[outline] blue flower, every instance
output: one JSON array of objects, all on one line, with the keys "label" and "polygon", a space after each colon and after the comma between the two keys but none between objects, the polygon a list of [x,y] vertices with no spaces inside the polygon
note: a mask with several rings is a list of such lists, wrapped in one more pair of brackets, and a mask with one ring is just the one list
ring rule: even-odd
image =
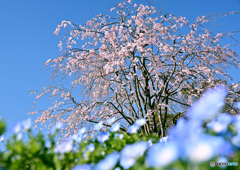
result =
[{"label": "blue flower", "polygon": [[13,130],[13,132],[16,134],[20,133],[22,130],[22,124],[19,122],[18,122],[14,125]]},{"label": "blue flower", "polygon": [[95,147],[93,143],[90,143],[87,147],[90,152],[93,152],[95,149]]},{"label": "blue flower", "polygon": [[58,122],[50,129],[50,133],[52,136],[55,132],[63,127],[63,123],[62,122]]},{"label": "blue flower", "polygon": [[86,164],[82,165],[78,165],[72,168],[72,170],[91,170],[92,169],[90,165]]},{"label": "blue flower", "polygon": [[240,115],[236,115],[238,116],[234,117],[234,123],[233,124],[237,131],[240,131]]},{"label": "blue flower", "polygon": [[137,133],[138,129],[139,131],[139,126],[138,126],[134,124],[130,126],[129,126],[127,130],[127,134],[128,133],[132,134]]},{"label": "blue flower", "polygon": [[210,128],[217,133],[221,132],[225,132],[227,130],[228,126],[232,121],[233,120],[232,116],[229,115],[225,113],[222,113],[218,115],[218,117],[209,123],[207,125],[208,128]]},{"label": "blue flower", "polygon": [[23,130],[26,131],[31,129],[31,118],[27,118],[29,119],[22,121]]},{"label": "blue flower", "polygon": [[22,126],[21,122],[17,122],[14,126],[12,132],[13,130],[13,133],[17,135],[17,140],[21,140],[23,135],[22,132]]},{"label": "blue flower", "polygon": [[62,153],[70,152],[73,148],[73,142],[71,141],[69,142],[66,143],[66,142],[60,144],[55,147],[54,151],[55,153],[59,153],[64,154]]},{"label": "blue flower", "polygon": [[125,134],[114,134],[114,139],[123,139],[124,135]]},{"label": "blue flower", "polygon": [[103,122],[101,120],[100,122],[96,124],[95,123],[94,130],[98,130],[102,129],[103,125]]},{"label": "blue flower", "polygon": [[160,138],[160,140],[158,141],[165,143],[167,143],[169,138],[168,137],[168,136],[165,137]]},{"label": "blue flower", "polygon": [[120,124],[118,123],[116,123],[112,125],[110,129],[111,132],[115,132],[119,130],[120,126]]},{"label": "blue flower", "polygon": [[134,122],[134,124],[140,127],[141,126],[143,126],[146,122],[145,118],[141,118],[143,119],[139,119]]},{"label": "blue flower", "polygon": [[153,145],[152,140],[153,139],[149,139],[148,142],[148,147],[151,147]]},{"label": "blue flower", "polygon": [[148,165],[151,167],[164,167],[169,165],[175,161],[178,157],[179,153],[178,152],[178,148],[176,144],[174,143],[169,143],[165,144],[160,142],[158,143],[153,145],[149,150],[147,154],[146,160]]},{"label": "blue flower", "polygon": [[99,142],[103,143],[107,140],[109,139],[110,133],[109,131],[105,132],[101,132],[98,136],[97,138]]},{"label": "blue flower", "polygon": [[136,159],[127,157],[121,157],[120,161],[120,165],[125,169],[129,169],[131,167],[136,163]]},{"label": "blue flower", "polygon": [[115,153],[112,153],[106,156],[104,160],[102,160],[98,163],[94,169],[95,170],[112,170],[116,165],[118,161],[120,156],[118,152],[113,152]]},{"label": "blue flower", "polygon": [[136,161],[136,159],[142,156],[148,147],[148,143],[146,142],[142,141],[131,145],[127,145],[122,149],[121,154],[120,164],[123,168],[127,169],[134,165]]},{"label": "blue flower", "polygon": [[185,152],[187,156],[188,160],[196,164],[200,164],[201,163],[209,160],[215,156],[215,150],[214,143],[213,145],[212,141],[208,141],[207,138],[198,138],[200,139],[196,141],[187,145],[186,146],[186,152]]},{"label": "blue flower", "polygon": [[0,138],[0,142],[3,142],[4,140],[4,135],[1,135]]},{"label": "blue flower", "polygon": [[188,113],[191,119],[194,119],[200,121],[204,121],[212,119],[218,112],[220,108],[224,105],[224,100],[227,92],[225,87],[221,86],[219,86],[215,89],[212,89],[207,91],[199,101],[192,107]]}]

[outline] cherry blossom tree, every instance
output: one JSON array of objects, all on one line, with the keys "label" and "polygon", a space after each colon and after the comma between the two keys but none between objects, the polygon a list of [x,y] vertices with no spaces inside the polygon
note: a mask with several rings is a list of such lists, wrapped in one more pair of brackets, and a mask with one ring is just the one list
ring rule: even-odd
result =
[{"label": "cherry blossom tree", "polygon": [[[34,122],[44,124],[48,121],[52,122],[49,128],[59,121],[67,124],[62,130],[62,137],[65,138],[75,133],[83,126],[88,126],[88,133],[94,133],[93,126],[98,123],[103,123],[104,128],[110,127],[112,123],[121,122],[121,132],[126,132],[127,127],[134,124],[137,119],[146,118],[146,123],[138,132],[147,135],[156,133],[160,136],[166,136],[167,128],[171,126],[172,120],[176,122],[177,117],[185,116],[190,107],[201,95],[207,89],[220,85],[224,85],[228,88],[228,92],[225,109],[234,116],[240,111],[232,107],[240,96],[240,83],[228,84],[227,80],[231,79],[226,70],[233,67],[240,68],[239,56],[229,46],[222,43],[223,38],[232,37],[234,32],[220,32],[216,33],[210,32],[204,24],[214,22],[215,17],[233,14],[238,12],[232,12],[224,14],[217,14],[198,17],[191,25],[185,18],[156,11],[153,6],[134,4],[130,1],[118,3],[110,9],[112,16],[99,14],[84,25],[77,25],[65,20],[56,28],[54,35],[58,35],[61,28],[72,27],[58,44],[62,53],[57,59],[50,59],[45,63],[45,67],[54,68],[52,76],[53,83],[36,94],[37,101],[47,94],[51,99],[57,99],[50,107],[43,110],[35,110],[28,114],[42,114]],[[70,80],[71,84],[67,84],[68,88],[62,84],[66,80]],[[107,122],[108,118],[116,118],[114,122]]]}]

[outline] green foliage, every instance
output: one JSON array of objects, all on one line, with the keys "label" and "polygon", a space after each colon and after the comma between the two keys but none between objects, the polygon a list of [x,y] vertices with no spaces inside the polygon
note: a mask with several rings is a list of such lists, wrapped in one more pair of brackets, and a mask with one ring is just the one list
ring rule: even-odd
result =
[{"label": "green foliage", "polygon": [[[0,167],[4,167],[10,170],[17,170],[15,169],[24,170],[63,170],[69,170],[76,165],[81,164],[97,164],[100,160],[104,159],[106,155],[114,152],[115,151],[120,151],[128,144],[133,144],[137,142],[142,140],[146,141],[150,139],[150,138],[154,138],[153,141],[157,142],[157,137],[149,136],[140,136],[136,134],[131,135],[125,134],[123,139],[117,138],[115,136],[116,133],[111,133],[109,139],[103,143],[98,142],[100,141],[90,139],[85,141],[83,141],[79,144],[79,150],[76,152],[71,151],[63,154],[58,154],[53,151],[56,145],[54,138],[56,136],[56,132],[54,135],[50,135],[48,140],[51,141],[51,147],[46,147],[46,143],[44,137],[42,133],[38,133],[36,136],[32,136],[31,131],[28,131],[28,139],[27,143],[22,140],[17,140],[17,135],[13,135],[9,140],[8,138],[6,146],[7,151],[3,152],[0,151]],[[93,152],[87,149],[87,147],[90,143],[94,143],[95,148]]]},{"label": "green foliage", "polygon": [[5,132],[6,126],[4,121],[0,119],[0,136]]}]

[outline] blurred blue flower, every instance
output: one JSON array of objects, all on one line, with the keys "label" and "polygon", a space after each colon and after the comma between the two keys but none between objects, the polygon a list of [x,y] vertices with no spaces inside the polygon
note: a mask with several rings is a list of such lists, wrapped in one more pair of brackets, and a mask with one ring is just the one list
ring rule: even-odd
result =
[{"label": "blurred blue flower", "polygon": [[23,130],[26,131],[30,130],[31,128],[31,118],[27,118],[29,119],[22,121]]},{"label": "blurred blue flower", "polygon": [[[229,162],[227,158],[225,157],[219,157],[217,160],[218,163],[223,162]],[[224,169],[228,166],[225,165],[220,166],[221,169]]]},{"label": "blurred blue flower", "polygon": [[17,122],[14,126],[13,129],[13,133],[15,133],[16,134],[21,132],[22,130],[22,126],[21,122]]},{"label": "blurred blue flower", "polygon": [[153,145],[149,150],[147,154],[146,159],[147,164],[151,167],[164,167],[169,165],[175,161],[176,160],[177,160],[179,154],[178,152],[178,148],[176,144],[172,142],[170,142],[166,144],[160,142],[158,143]]},{"label": "blurred blue flower", "polygon": [[240,147],[240,136],[238,135],[236,136],[234,136],[231,140],[232,144],[238,147]]},{"label": "blurred blue flower", "polygon": [[124,135],[125,134],[120,134],[116,133],[118,134],[114,134],[114,139],[123,139]]},{"label": "blurred blue flower", "polygon": [[98,141],[102,143],[103,143],[107,140],[109,139],[110,133],[109,131],[105,132],[101,132],[97,137]]},{"label": "blurred blue flower", "polygon": [[127,157],[121,157],[120,161],[120,165],[125,169],[129,169],[131,167],[136,163],[136,159]]},{"label": "blurred blue flower", "polygon": [[148,147],[148,143],[143,141],[141,141],[131,145],[127,145],[122,149],[121,154],[120,165],[126,169],[127,169],[134,165],[136,161],[136,159],[142,156],[147,149]]},{"label": "blurred blue flower", "polygon": [[218,112],[220,109],[224,104],[224,100],[227,93],[226,88],[223,86],[219,86],[215,89],[211,89],[204,93],[203,97],[192,106],[188,113],[191,119],[194,119],[200,121],[204,121],[212,119]]},{"label": "blurred blue flower", "polygon": [[112,125],[110,129],[111,132],[115,132],[119,130],[120,126],[120,124],[118,123],[116,123]]},{"label": "blurred blue flower", "polygon": [[102,129],[103,125],[103,122],[101,120],[100,122],[96,124],[95,123],[94,130],[98,130]]},{"label": "blurred blue flower", "polygon": [[215,148],[212,142],[210,141],[205,140],[207,139],[200,138],[200,139],[192,143],[190,143],[187,145],[186,146],[186,152],[185,152],[189,161],[195,163],[195,164],[199,164],[201,163],[209,160],[215,156]]},{"label": "blurred blue flower", "polygon": [[70,142],[66,142],[68,143],[64,142],[58,145],[54,148],[54,152],[57,153],[61,153],[61,154],[69,152],[73,149],[73,143],[71,140]]},{"label": "blurred blue flower", "polygon": [[134,124],[140,127],[141,126],[143,126],[146,122],[145,118],[141,118],[143,119],[139,119],[134,122]]},{"label": "blurred blue flower", "polygon": [[87,147],[90,152],[93,152],[95,149],[95,147],[93,143],[90,143]]},{"label": "blurred blue flower", "polygon": [[63,127],[63,123],[62,122],[58,122],[50,129],[50,133],[52,136],[55,132]]},{"label": "blurred blue flower", "polygon": [[134,124],[130,126],[129,126],[127,130],[127,134],[128,133],[132,134],[137,133],[138,129],[139,131],[139,126],[138,126]]},{"label": "blurred blue flower", "polygon": [[117,119],[115,117],[111,117],[113,118],[110,118],[107,120],[107,124],[111,124],[115,122],[114,121]]},{"label": "blurred blue flower", "polygon": [[120,156],[118,152],[113,152],[115,153],[108,154],[105,158],[105,159],[100,161],[96,166],[94,169],[95,170],[112,170],[116,165],[118,161]]},{"label": "blurred blue flower", "polygon": [[1,135],[0,138],[0,142],[3,142],[4,140],[4,135]]},{"label": "blurred blue flower", "polygon": [[161,139],[159,141],[163,143],[167,143],[169,138],[167,135],[166,137],[159,138]]},{"label": "blurred blue flower", "polygon": [[234,121],[233,124],[237,131],[240,131],[240,116],[238,113],[238,115],[234,117]]},{"label": "blurred blue flower", "polygon": [[152,140],[153,139],[149,139],[148,142],[148,147],[151,147],[153,145]]},{"label": "blurred blue flower", "polygon": [[83,164],[85,165],[78,165],[72,168],[72,170],[92,170],[91,166],[87,164]]},{"label": "blurred blue flower", "polygon": [[218,115],[219,116],[214,119],[214,120],[207,124],[207,127],[210,128],[217,133],[221,132],[225,132],[227,130],[228,126],[232,121],[233,120],[232,116],[225,113],[222,113]]},{"label": "blurred blue flower", "polygon": [[120,167],[117,167],[113,170],[121,170],[121,168]]}]

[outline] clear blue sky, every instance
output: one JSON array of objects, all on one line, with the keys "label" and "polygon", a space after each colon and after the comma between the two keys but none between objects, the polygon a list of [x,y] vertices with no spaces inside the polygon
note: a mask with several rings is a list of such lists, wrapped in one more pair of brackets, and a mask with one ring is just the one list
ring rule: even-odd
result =
[{"label": "clear blue sky", "polygon": [[[0,56],[1,60],[0,73],[0,116],[7,121],[8,130],[18,121],[27,119],[28,108],[31,107],[35,97],[29,95],[28,91],[33,90],[39,90],[48,85],[47,81],[49,77],[48,73],[43,74],[45,70],[40,70],[46,61],[50,58],[55,58],[59,56],[60,52],[57,46],[63,35],[64,31],[57,37],[53,35],[54,30],[62,20],[69,20],[74,23],[79,24],[84,24],[88,19],[92,19],[94,15],[100,13],[104,14],[108,13],[107,8],[111,5],[120,2],[119,0],[90,0],[86,1],[74,0],[25,0],[21,1],[17,0],[2,0],[0,3]],[[240,11],[240,0],[169,0],[164,8],[163,12],[183,16],[192,21],[198,16],[210,13],[221,13],[233,11]],[[226,24],[219,27],[219,30],[225,31],[236,30],[240,31],[240,15],[231,15],[224,19],[218,21]],[[230,72],[236,82],[240,80],[239,75],[240,70],[231,70]],[[163,5],[166,0],[154,0],[154,6],[159,10]],[[144,3],[147,1],[141,0],[133,0],[134,3]],[[44,109],[45,105],[38,105],[38,109]],[[240,56],[239,47],[235,49]],[[236,39],[240,40],[240,34],[238,34]],[[37,116],[31,116],[34,121]],[[5,134],[8,138],[9,133]]]}]

